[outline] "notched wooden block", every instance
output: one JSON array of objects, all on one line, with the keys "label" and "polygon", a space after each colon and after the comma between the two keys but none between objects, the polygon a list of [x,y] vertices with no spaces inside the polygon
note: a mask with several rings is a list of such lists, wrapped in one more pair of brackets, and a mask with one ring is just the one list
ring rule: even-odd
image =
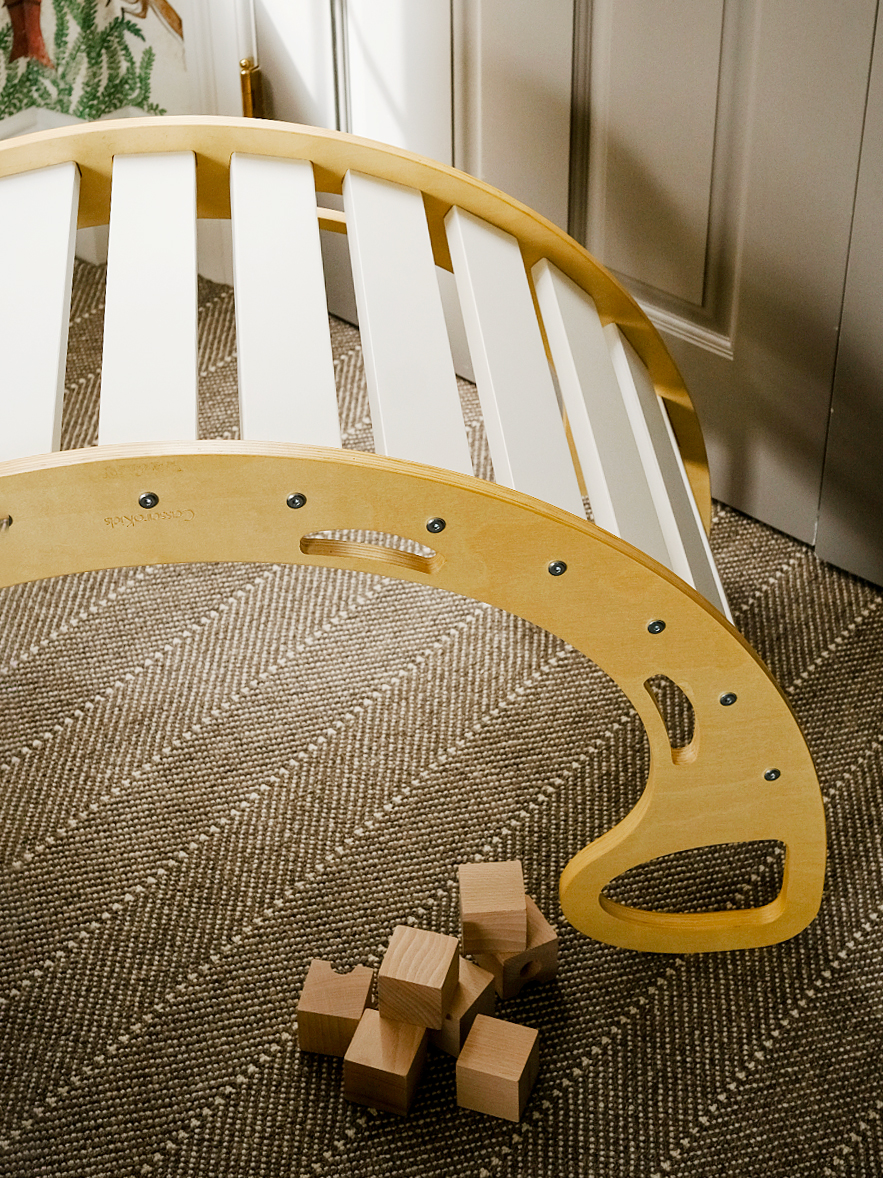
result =
[{"label": "notched wooden block", "polygon": [[312,959],[305,980],[297,1011],[298,1042],[301,1050],[340,1056],[344,1055],[352,1039],[369,999],[373,978],[373,970],[360,964],[347,974],[336,974],[329,962],[319,959]]},{"label": "notched wooden block", "polygon": [[527,944],[527,923],[523,874],[520,860],[501,862],[467,863],[459,865],[462,953],[471,954],[490,952],[508,953],[524,951]]},{"label": "notched wooden block", "polygon": [[456,1063],[457,1102],[459,1106],[516,1122],[520,1120],[539,1069],[539,1032],[531,1028],[478,1014]]},{"label": "notched wooden block", "polygon": [[493,1015],[495,1007],[495,986],[493,974],[462,957],[459,960],[459,978],[450,1008],[445,1016],[441,1030],[430,1031],[430,1042],[442,1050],[456,1057],[460,1052],[477,1014]]},{"label": "notched wooden block", "polygon": [[404,1116],[410,1108],[427,1051],[428,1033],[425,1028],[384,1018],[374,1009],[365,1010],[344,1058],[343,1071],[343,1094],[347,1100]]},{"label": "notched wooden block", "polygon": [[544,917],[531,897],[526,896],[527,910],[528,942],[525,951],[510,954],[488,953],[476,954],[476,960],[479,965],[493,974],[497,993],[502,998],[507,999],[516,996],[527,982],[542,982],[551,980],[558,971],[558,940],[557,933]]},{"label": "notched wooden block", "polygon": [[459,946],[457,938],[407,926],[396,926],[378,973],[378,1008],[381,1016],[437,1030],[442,1028],[445,1015],[450,1007],[458,981]]}]

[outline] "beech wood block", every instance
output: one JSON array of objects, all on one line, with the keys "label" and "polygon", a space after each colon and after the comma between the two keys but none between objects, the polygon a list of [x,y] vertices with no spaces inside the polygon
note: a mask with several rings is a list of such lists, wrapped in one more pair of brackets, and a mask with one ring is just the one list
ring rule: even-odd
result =
[{"label": "beech wood block", "polygon": [[343,1094],[347,1100],[404,1116],[410,1108],[427,1051],[428,1031],[422,1027],[385,1018],[376,1010],[368,1008],[364,1012],[344,1058],[343,1071]]},{"label": "beech wood block", "polygon": [[474,1020],[478,1014],[493,1015],[495,1008],[495,984],[493,974],[462,957],[459,960],[459,979],[450,1008],[446,1015],[441,1029],[430,1032],[430,1042],[442,1050],[455,1057],[459,1055]]},{"label": "beech wood block", "polygon": [[356,966],[349,974],[337,974],[328,962],[320,959],[312,959],[305,980],[297,1011],[298,1042],[301,1050],[316,1052],[337,1056],[344,1056],[368,1002],[373,979],[373,970],[363,965]]},{"label": "beech wood block", "polygon": [[488,953],[476,954],[476,960],[481,967],[493,974],[497,994],[503,999],[515,997],[526,983],[550,981],[558,971],[558,939],[556,931],[546,920],[533,900],[528,895],[526,899],[527,909],[528,939],[527,947],[523,952],[510,954]]},{"label": "beech wood block", "polygon": [[516,1122],[520,1120],[539,1069],[539,1032],[531,1028],[478,1014],[456,1063],[457,1102],[459,1106]]},{"label": "beech wood block", "polygon": [[523,874],[520,860],[499,862],[467,863],[459,865],[462,952],[472,954],[488,952],[510,953],[525,950],[527,943],[527,923]]},{"label": "beech wood block", "polygon": [[407,926],[396,926],[378,973],[378,1010],[383,1017],[437,1030],[441,1029],[447,1012],[451,1005],[458,982],[459,948],[457,938]]}]

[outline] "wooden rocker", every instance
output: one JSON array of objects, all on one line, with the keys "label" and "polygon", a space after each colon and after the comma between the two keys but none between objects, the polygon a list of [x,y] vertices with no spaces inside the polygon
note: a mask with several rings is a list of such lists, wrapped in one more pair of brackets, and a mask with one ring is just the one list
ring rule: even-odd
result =
[{"label": "wooden rocker", "polygon": [[[145,564],[236,560],[299,563],[370,571],[456,592],[510,611],[551,631],[596,661],[627,694],[647,730],[652,762],[643,795],[624,821],[574,856],[560,877],[562,911],[580,931],[616,945],[665,953],[720,950],[769,945],[802,931],[819,909],[825,869],[825,820],[814,766],[789,704],[756,654],[734,628],[706,541],[711,509],[704,445],[695,412],[674,364],[646,316],[615,280],[572,239],[518,202],[459,172],[402,151],[329,131],[269,122],[203,117],[98,123],[13,139],[0,144],[0,220],[16,229],[5,238],[0,333],[5,395],[0,467],[0,583],[7,585],[81,571]],[[667,913],[627,908],[604,895],[607,883],[637,864],[692,848],[752,840],[781,840],[786,849],[783,884],[775,901],[747,910]],[[232,217],[242,441],[196,440],[196,219]],[[98,447],[58,452],[75,229],[111,223]],[[318,227],[348,233],[377,454],[341,450]],[[434,266],[453,270],[497,482],[473,477]],[[688,747],[674,749],[649,685],[660,674],[679,686],[694,708],[696,730]],[[321,207],[323,193],[343,193],[344,212]],[[582,470],[595,523],[586,520],[577,471]],[[575,465],[554,382],[566,407]]]}]

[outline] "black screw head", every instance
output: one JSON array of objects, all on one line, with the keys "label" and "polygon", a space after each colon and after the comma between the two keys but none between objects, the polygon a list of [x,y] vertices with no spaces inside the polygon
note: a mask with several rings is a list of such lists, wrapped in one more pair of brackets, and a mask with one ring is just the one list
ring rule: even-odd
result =
[{"label": "black screw head", "polygon": [[666,627],[666,622],[660,619],[654,619],[647,625],[647,629],[650,634],[656,635],[664,631]]},{"label": "black screw head", "polygon": [[781,771],[776,768],[770,768],[763,774],[766,781],[776,781],[781,775]]},{"label": "black screw head", "polygon": [[730,692],[720,695],[720,699],[719,701],[722,706],[732,706],[737,700],[737,694]]},{"label": "black screw head", "polygon": [[437,534],[443,531],[446,526],[446,522],[443,518],[437,517],[433,517],[426,522],[426,530],[431,533]]},{"label": "black screw head", "polygon": [[152,492],[144,492],[139,498],[139,504],[143,509],[148,510],[152,509],[157,506],[159,499],[158,495]]},{"label": "black screw head", "polygon": [[307,500],[305,495],[301,493],[292,493],[286,498],[287,506],[292,509],[297,509],[301,508],[306,504]]},{"label": "black screw head", "polygon": [[548,566],[548,570],[549,574],[556,577],[564,574],[567,570],[567,566],[565,562],[560,560],[554,560]]}]

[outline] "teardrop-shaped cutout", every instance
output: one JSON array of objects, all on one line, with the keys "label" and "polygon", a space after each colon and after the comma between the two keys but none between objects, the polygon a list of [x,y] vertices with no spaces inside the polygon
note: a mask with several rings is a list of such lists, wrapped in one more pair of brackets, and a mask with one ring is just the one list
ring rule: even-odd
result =
[{"label": "teardrop-shaped cutout", "polygon": [[693,760],[697,754],[698,748],[695,713],[692,703],[682,688],[667,676],[660,674],[646,680],[645,687],[656,705],[667,731],[672,751],[672,758],[675,764]]}]

